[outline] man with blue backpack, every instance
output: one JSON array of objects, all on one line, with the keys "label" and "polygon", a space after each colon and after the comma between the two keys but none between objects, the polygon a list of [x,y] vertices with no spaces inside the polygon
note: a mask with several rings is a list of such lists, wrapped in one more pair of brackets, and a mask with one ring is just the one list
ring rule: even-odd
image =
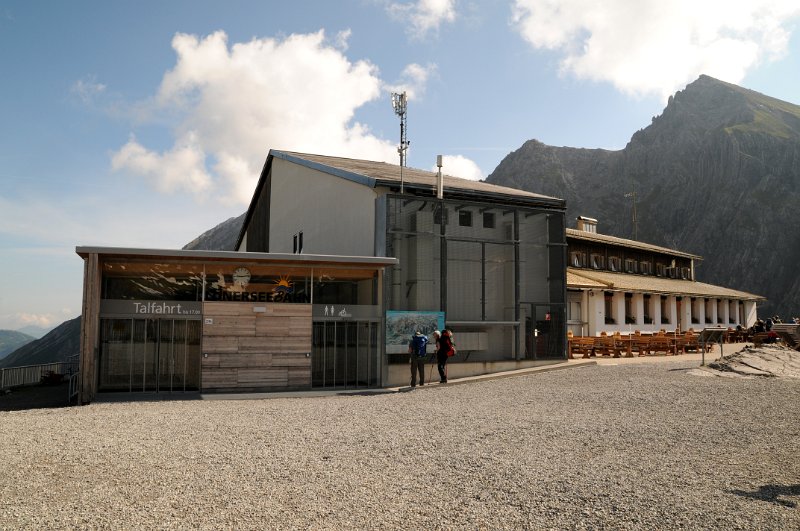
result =
[{"label": "man with blue backpack", "polygon": [[411,388],[416,387],[417,377],[417,372],[419,375],[420,386],[424,386],[424,367],[427,354],[426,350],[428,339],[421,331],[417,330],[409,342],[408,351],[410,355],[411,371]]}]

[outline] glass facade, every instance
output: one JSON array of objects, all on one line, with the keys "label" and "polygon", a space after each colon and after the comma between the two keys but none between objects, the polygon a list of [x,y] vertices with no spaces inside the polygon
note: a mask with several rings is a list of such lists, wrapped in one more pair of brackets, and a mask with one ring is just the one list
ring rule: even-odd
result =
[{"label": "glass facade", "polygon": [[[468,339],[458,350],[468,352],[472,361],[554,357],[563,359],[565,330],[556,331],[555,327],[565,328],[565,242],[563,213],[526,208],[392,195],[385,199],[386,219],[386,255],[398,258],[399,264],[386,271],[387,310],[445,311],[448,328]],[[528,333],[552,334],[552,344],[534,351]],[[539,321],[536,313],[540,307],[547,308],[546,326],[537,329],[526,324]]]},{"label": "glass facade", "polygon": [[313,387],[336,388],[375,387],[381,385],[381,317],[378,310],[378,271],[374,268],[284,265],[211,261],[203,263],[111,259],[102,263],[100,314],[100,353],[98,361],[98,391],[155,392],[197,391],[201,389],[201,361],[203,337],[203,303],[228,302],[313,304],[311,360],[311,382]]},{"label": "glass facade", "polygon": [[103,264],[102,298],[118,300],[202,301],[203,281],[203,266],[199,264],[190,264],[149,262],[111,261]]},{"label": "glass facade", "polygon": [[328,321],[320,320],[313,323],[312,370],[312,386],[322,388],[366,388],[380,386],[381,368],[377,349],[380,325],[380,321]]},{"label": "glass facade", "polygon": [[268,265],[204,264],[115,261],[104,262],[101,297],[105,300],[183,301],[283,302],[287,303],[346,304],[377,305],[377,272],[373,269],[321,267],[295,267]]},{"label": "glass facade", "polygon": [[200,384],[201,324],[199,320],[161,318],[157,319],[110,318],[101,320],[101,348],[99,360],[99,391],[156,392],[182,392],[199,390]]}]

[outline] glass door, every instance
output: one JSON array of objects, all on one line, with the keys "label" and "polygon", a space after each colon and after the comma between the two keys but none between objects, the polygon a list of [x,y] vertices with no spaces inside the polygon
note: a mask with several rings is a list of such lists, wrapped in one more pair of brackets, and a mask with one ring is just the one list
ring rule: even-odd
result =
[{"label": "glass door", "polygon": [[354,388],[375,387],[380,384],[380,373],[378,341],[378,323],[365,321],[322,321],[313,323],[312,354],[312,387],[335,388]]},{"label": "glass door", "polygon": [[98,391],[156,392],[180,392],[200,389],[200,379],[201,326],[199,320],[143,319],[103,319],[101,323],[101,347]]},{"label": "glass door", "polygon": [[554,304],[530,304],[530,317],[526,319],[525,327],[526,341],[526,359],[554,359],[565,358],[565,347],[566,339],[564,331],[565,310],[564,305]]}]

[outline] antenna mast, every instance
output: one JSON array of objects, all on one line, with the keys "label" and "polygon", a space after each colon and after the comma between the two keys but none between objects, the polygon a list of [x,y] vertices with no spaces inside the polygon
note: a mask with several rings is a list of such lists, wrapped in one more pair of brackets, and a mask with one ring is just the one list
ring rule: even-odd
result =
[{"label": "antenna mast", "polygon": [[404,192],[403,169],[406,165],[406,152],[410,143],[407,139],[406,134],[407,95],[405,91],[401,93],[392,93],[392,106],[394,111],[400,118],[400,145],[398,151],[400,160],[401,194]]}]

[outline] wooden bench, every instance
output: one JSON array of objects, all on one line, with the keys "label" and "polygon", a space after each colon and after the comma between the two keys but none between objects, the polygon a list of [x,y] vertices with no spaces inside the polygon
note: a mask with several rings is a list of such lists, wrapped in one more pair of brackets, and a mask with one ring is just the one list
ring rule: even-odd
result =
[{"label": "wooden bench", "polygon": [[674,349],[672,340],[668,337],[663,335],[655,335],[650,338],[650,352],[654,354],[659,352],[668,355],[674,354]]},{"label": "wooden bench", "polygon": [[651,342],[652,336],[634,336],[630,338],[631,344],[631,352],[636,352],[638,356],[642,356],[650,354],[652,352],[651,347]]},{"label": "wooden bench", "polygon": [[594,351],[596,356],[605,356],[620,357],[620,350],[615,340],[612,336],[600,336],[594,338]]},{"label": "wooden bench", "polygon": [[573,337],[568,340],[569,346],[569,350],[568,355],[569,359],[574,359],[578,354],[583,358],[588,358],[594,354],[594,337]]},{"label": "wooden bench", "polygon": [[686,353],[691,351],[695,352],[699,352],[700,347],[699,344],[699,340],[698,335],[694,334],[687,333],[682,336],[676,337],[676,351]]}]

